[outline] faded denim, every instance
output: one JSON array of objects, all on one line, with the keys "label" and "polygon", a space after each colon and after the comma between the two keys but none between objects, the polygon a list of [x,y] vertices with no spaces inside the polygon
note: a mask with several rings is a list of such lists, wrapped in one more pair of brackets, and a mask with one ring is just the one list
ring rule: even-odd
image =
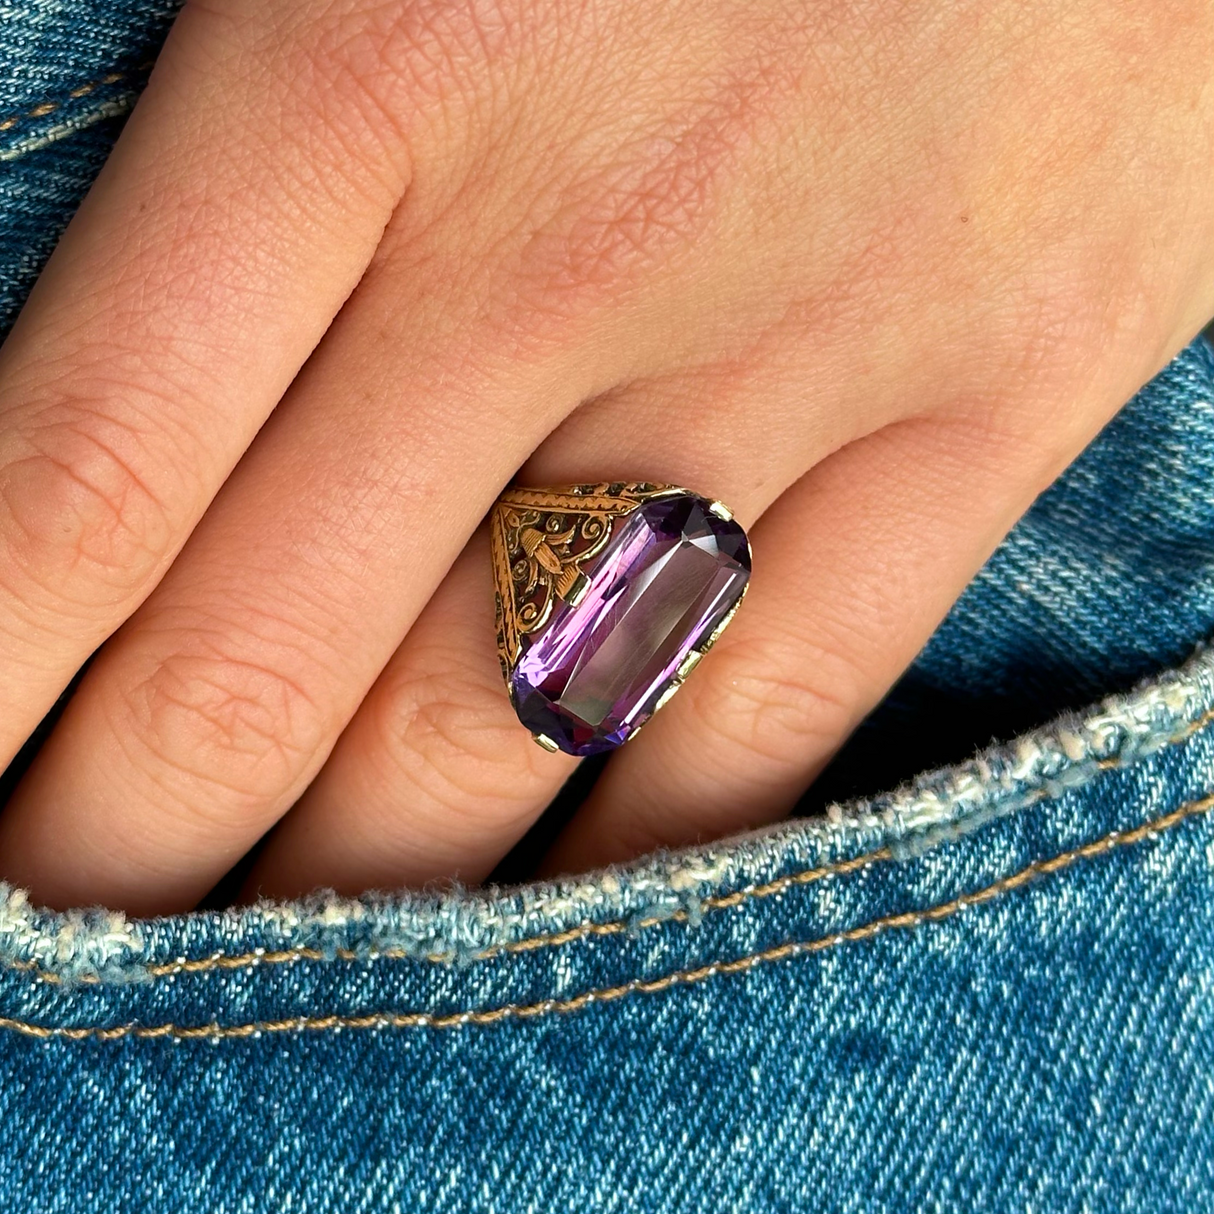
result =
[{"label": "faded denim", "polygon": [[[1214,1207],[1214,654],[1200,645],[1214,630],[1214,355],[1199,341],[1140,393],[1018,526],[965,594],[904,679],[806,800],[803,817],[775,828],[566,882],[473,893],[330,898],[144,921],[99,911],[45,914],[12,888],[0,895],[0,1212],[178,1212],[186,1214],[592,1211],[1201,1211]],[[12,0],[0,10],[0,336],[118,132],[175,7],[146,0]]]}]

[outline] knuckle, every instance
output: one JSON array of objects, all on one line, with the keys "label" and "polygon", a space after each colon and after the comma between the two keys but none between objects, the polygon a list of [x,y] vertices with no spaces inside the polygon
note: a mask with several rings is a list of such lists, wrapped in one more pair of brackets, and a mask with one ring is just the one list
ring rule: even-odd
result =
[{"label": "knuckle", "polygon": [[[517,55],[517,45],[529,27],[521,10],[533,0],[469,0],[455,5],[444,0],[418,0],[404,5],[394,0],[354,0],[328,5],[308,22],[295,22],[287,32],[273,25],[265,30],[265,53],[250,60],[258,72],[266,58],[278,62],[295,137],[304,143],[307,153],[293,162],[291,172],[302,175],[308,187],[331,191],[343,207],[353,198],[394,224],[417,223],[417,208],[430,206],[458,174],[458,163],[472,158],[478,124],[494,109],[496,95],[511,74],[506,64]],[[398,202],[409,196],[406,211],[397,214]]]},{"label": "knuckle", "polygon": [[827,753],[839,745],[853,724],[856,710],[855,674],[838,655],[774,652],[770,644],[749,639],[730,644],[723,639],[713,651],[702,678],[692,680],[685,692],[691,691],[689,708],[703,733],[724,745],[704,748],[729,763],[740,749],[769,764],[802,766],[809,757]]},{"label": "knuckle", "polygon": [[560,313],[629,289],[656,268],[671,271],[700,258],[734,199],[744,195],[771,155],[760,132],[774,125],[795,87],[774,64],[778,57],[766,48],[745,47],[713,78],[686,82],[694,100],[663,98],[661,122],[643,121],[635,112],[609,160],[604,164],[599,133],[592,151],[575,142],[557,162],[567,179],[546,205],[551,208],[524,240],[517,273],[523,300]]},{"label": "knuckle", "polygon": [[523,812],[552,775],[542,773],[544,755],[517,723],[504,688],[468,675],[452,676],[450,662],[442,674],[411,671],[395,680],[389,695],[389,706],[379,719],[377,749],[394,783],[403,780],[446,809],[470,819],[499,822],[512,811]]},{"label": "knuckle", "polygon": [[617,160],[566,185],[554,210],[524,241],[516,274],[522,296],[541,311],[563,313],[586,298],[595,303],[602,293],[623,290],[653,266],[674,262],[694,248],[710,222],[720,197],[719,184],[734,144],[733,119],[713,116],[696,119],[687,130],[642,136]]},{"label": "knuckle", "polygon": [[[455,5],[444,0],[419,0],[403,5],[392,0],[363,0],[354,4],[329,6],[324,15],[299,30],[290,53],[293,79],[313,97],[370,106],[377,120],[391,123],[410,122],[419,107],[431,103],[460,103],[485,91],[488,66],[507,60],[527,26],[523,11],[528,0],[470,0]],[[319,82],[326,87],[321,95],[314,90]]]},{"label": "knuckle", "polygon": [[224,812],[238,812],[273,801],[293,787],[325,742],[326,719],[315,697],[297,680],[274,666],[236,656],[204,641],[197,641],[157,661],[144,680],[118,693],[123,732],[137,738],[155,765],[164,765],[200,791],[189,799],[197,806],[218,806]]},{"label": "knuckle", "polygon": [[154,574],[174,542],[174,520],[151,471],[156,462],[147,436],[97,408],[73,403],[56,407],[22,437],[19,450],[0,470],[0,486],[8,553],[28,580],[55,598],[72,601],[81,594],[81,579],[104,585],[106,594],[135,592]]}]

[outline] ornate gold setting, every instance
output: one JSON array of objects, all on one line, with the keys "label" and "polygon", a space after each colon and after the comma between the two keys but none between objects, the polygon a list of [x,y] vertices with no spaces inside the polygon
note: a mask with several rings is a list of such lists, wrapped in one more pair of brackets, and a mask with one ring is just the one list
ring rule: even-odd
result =
[{"label": "ornate gold setting", "polygon": [[492,511],[491,532],[498,651],[503,677],[508,682],[522,651],[523,637],[545,626],[557,598],[575,604],[589,581],[580,567],[606,545],[615,519],[629,513],[653,498],[687,492],[678,486],[640,482],[607,482],[540,489],[512,488],[501,495]]}]

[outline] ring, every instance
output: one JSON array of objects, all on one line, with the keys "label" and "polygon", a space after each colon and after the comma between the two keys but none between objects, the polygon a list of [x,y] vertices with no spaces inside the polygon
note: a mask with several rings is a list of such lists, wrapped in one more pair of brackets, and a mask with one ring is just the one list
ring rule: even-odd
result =
[{"label": "ring", "polygon": [[677,486],[639,482],[607,482],[538,489],[510,488],[499,497],[491,513],[491,539],[499,660],[514,709],[538,745],[582,757],[612,750],[631,738],[670,698],[733,617],[745,594],[752,565],[747,534],[724,505]]}]

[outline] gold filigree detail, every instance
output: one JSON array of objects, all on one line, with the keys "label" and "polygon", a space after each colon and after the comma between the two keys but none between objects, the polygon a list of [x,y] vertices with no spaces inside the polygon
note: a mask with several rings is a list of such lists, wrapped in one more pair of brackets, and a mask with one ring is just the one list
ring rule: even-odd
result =
[{"label": "gold filigree detail", "polygon": [[493,509],[491,529],[498,649],[503,676],[507,681],[522,652],[523,638],[547,623],[556,601],[575,602],[587,583],[581,566],[601,551],[608,541],[614,521],[652,498],[686,491],[675,486],[638,482],[605,482],[544,489],[511,488],[501,495]]}]

